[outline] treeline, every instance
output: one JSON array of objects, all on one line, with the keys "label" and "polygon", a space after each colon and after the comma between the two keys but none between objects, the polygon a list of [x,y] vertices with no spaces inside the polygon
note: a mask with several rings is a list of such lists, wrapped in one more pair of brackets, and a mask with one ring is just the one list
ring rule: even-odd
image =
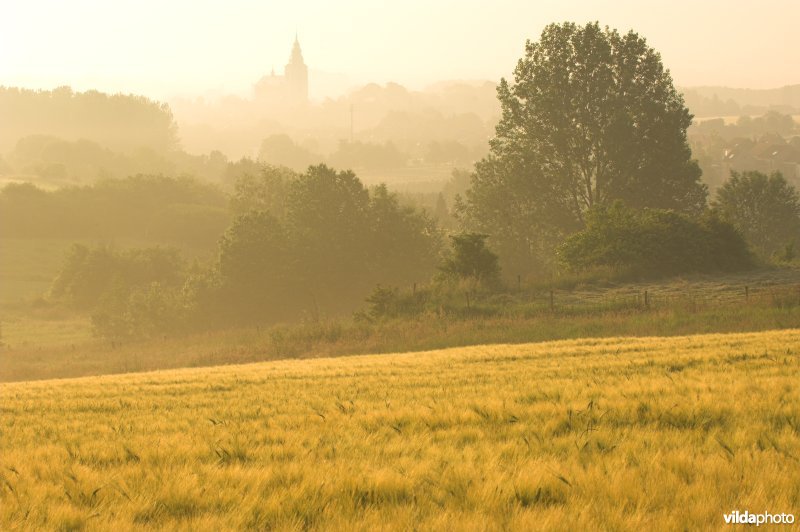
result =
[{"label": "treeline", "polygon": [[771,111],[759,116],[752,117],[742,114],[735,122],[729,123],[723,118],[716,118],[703,120],[693,125],[690,131],[694,135],[704,134],[709,135],[717,135],[727,140],[739,137],[751,138],[767,135],[777,135],[783,137],[790,137],[796,134],[800,134],[800,126],[791,115],[783,114],[775,111]]},{"label": "treeline", "polygon": [[[320,319],[352,312],[366,303],[366,311],[357,315],[372,320],[434,312],[458,312],[471,297],[504,292],[504,284],[519,287],[499,265],[503,255],[492,249],[493,236],[476,233],[452,233],[449,238],[426,213],[403,205],[383,186],[367,189],[353,173],[318,165],[301,174],[286,168],[262,166],[240,174],[228,203],[233,220],[218,240],[216,257],[209,264],[188,264],[175,249],[157,248],[124,250],[103,246],[75,246],[68,255],[50,295],[81,312],[90,312],[98,335],[119,340],[230,326]],[[695,272],[737,271],[755,264],[751,248],[785,261],[794,258],[792,243],[800,233],[800,197],[779,174],[768,176],[755,172],[734,176],[718,193],[711,208],[697,217],[667,209],[634,209],[619,201],[589,210],[585,227],[558,243],[554,251],[562,275],[598,270],[621,276],[650,278]],[[163,189],[162,197],[184,197],[186,181],[141,177],[131,179],[127,190],[146,183]],[[193,191],[196,202],[219,198],[216,191],[199,189]],[[136,197],[119,188],[118,197]]]},{"label": "treeline", "polygon": [[64,238],[110,240],[124,238],[212,249],[229,223],[228,198],[218,187],[200,182],[191,178],[175,178],[156,175],[138,175],[119,180],[104,180],[89,186],[59,188],[51,191],[41,189],[30,183],[6,185],[0,192],[0,238]]},{"label": "treeline", "polygon": [[141,337],[166,332],[239,324],[318,319],[356,309],[377,284],[404,286],[430,279],[440,259],[443,238],[435,223],[424,213],[401,205],[384,185],[368,190],[351,171],[336,171],[321,164],[299,174],[284,168],[263,167],[259,173],[241,176],[230,201],[234,219],[219,241],[217,260],[207,266],[190,268],[173,251],[158,249],[118,251],[101,245],[93,248],[77,246],[70,252],[50,295],[79,310],[90,311],[99,334],[112,338]]},{"label": "treeline", "polygon": [[0,177],[16,181],[33,181],[52,186],[91,183],[101,179],[122,178],[136,174],[191,175],[217,183],[225,179],[228,160],[220,151],[212,151],[207,155],[191,155],[180,148],[177,127],[169,106],[135,95],[109,95],[97,91],[75,92],[68,87],[61,87],[51,91],[38,91],[0,86],[0,115],[2,122],[0,129]]},{"label": "treeline", "polygon": [[136,174],[192,175],[213,182],[224,181],[228,164],[227,158],[219,152],[212,152],[208,155],[191,155],[179,150],[160,152],[144,147],[124,152],[112,150],[97,142],[85,139],[68,140],[48,135],[31,135],[20,139],[12,150],[7,153],[4,159],[0,159],[0,174],[16,180],[34,181],[52,186],[64,186],[90,183],[103,179],[122,178]]},{"label": "treeline", "polygon": [[26,89],[0,86],[0,115],[4,124],[0,131],[0,152],[11,150],[19,139],[32,135],[47,135],[69,140],[87,139],[115,151],[125,152],[146,148],[161,154],[178,148],[177,128],[169,107],[140,96],[116,94],[108,95],[97,91],[75,92],[69,87],[60,87],[51,91]]},{"label": "treeline", "polygon": [[773,89],[741,89],[725,87],[696,87],[684,89],[684,94],[687,105],[696,116],[731,116],[763,114],[768,111],[776,111],[789,114],[795,114],[800,113],[800,85],[791,85]]},{"label": "treeline", "polygon": [[485,155],[485,147],[471,147],[457,141],[434,141],[421,145],[410,151],[404,151],[390,141],[383,142],[339,141],[337,148],[328,154],[323,154],[316,143],[312,141],[298,143],[286,134],[276,134],[263,139],[257,158],[263,163],[280,166],[285,166],[298,171],[302,171],[309,166],[323,162],[335,167],[371,171],[384,171],[401,169],[410,165],[435,165],[453,167],[468,167]]}]

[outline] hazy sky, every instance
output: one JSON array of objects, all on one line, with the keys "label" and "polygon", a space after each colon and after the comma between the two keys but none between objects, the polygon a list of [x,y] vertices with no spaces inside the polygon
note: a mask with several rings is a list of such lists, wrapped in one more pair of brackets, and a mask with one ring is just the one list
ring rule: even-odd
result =
[{"label": "hazy sky", "polygon": [[89,89],[142,93],[159,99],[218,91],[246,95],[255,81],[273,67],[281,74],[297,29],[307,64],[313,69],[311,95],[317,97],[358,83],[395,81],[413,88],[446,79],[497,79],[509,75],[522,52],[526,38],[537,39],[544,25],[567,20],[582,23],[595,20],[623,31],[634,29],[660,52],[677,85],[720,85],[761,88],[800,83],[800,49],[794,37],[800,29],[800,0],[708,0],[636,1],[584,0],[538,1],[336,0],[277,1],[267,0],[0,0],[0,84],[36,88],[70,85],[79,90]]}]

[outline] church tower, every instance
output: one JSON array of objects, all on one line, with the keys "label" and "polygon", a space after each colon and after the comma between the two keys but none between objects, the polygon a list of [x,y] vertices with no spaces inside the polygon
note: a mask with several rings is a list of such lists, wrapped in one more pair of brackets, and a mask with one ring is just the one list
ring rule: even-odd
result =
[{"label": "church tower", "polygon": [[308,99],[308,69],[304,61],[298,38],[296,35],[290,58],[285,68],[284,76],[287,87],[288,94],[299,103],[307,103]]}]

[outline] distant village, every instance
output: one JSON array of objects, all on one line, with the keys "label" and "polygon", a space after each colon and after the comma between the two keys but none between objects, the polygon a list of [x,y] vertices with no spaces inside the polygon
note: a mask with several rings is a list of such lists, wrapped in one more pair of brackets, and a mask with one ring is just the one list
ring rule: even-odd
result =
[{"label": "distant village", "polygon": [[742,116],[731,123],[722,118],[698,121],[689,131],[689,139],[694,155],[699,161],[704,173],[704,179],[712,189],[721,184],[729,176],[731,171],[758,171],[768,174],[779,172],[790,182],[796,186],[800,185],[800,125],[792,116],[774,111],[767,111],[764,115],[757,117]]}]

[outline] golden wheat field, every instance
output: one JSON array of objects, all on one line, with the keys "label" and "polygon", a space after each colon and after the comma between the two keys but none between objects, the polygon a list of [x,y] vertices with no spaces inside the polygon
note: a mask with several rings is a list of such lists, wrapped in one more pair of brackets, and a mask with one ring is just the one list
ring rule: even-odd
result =
[{"label": "golden wheat field", "polygon": [[722,528],[724,513],[739,510],[799,513],[800,499],[800,329],[776,332],[660,338],[619,338],[564,341],[537,344],[480,346],[419,353],[290,361],[0,385],[0,529],[303,530],[531,530],[672,530]]}]

